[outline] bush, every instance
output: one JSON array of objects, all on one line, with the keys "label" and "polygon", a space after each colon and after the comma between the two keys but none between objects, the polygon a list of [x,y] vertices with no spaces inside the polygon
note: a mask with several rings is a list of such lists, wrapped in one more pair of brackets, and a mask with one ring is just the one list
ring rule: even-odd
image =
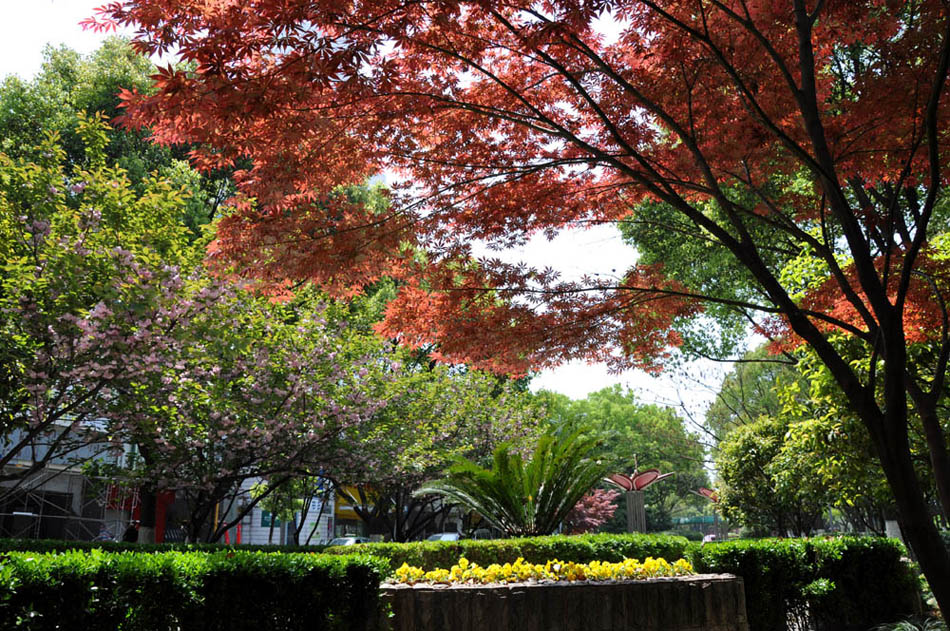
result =
[{"label": "bush", "polygon": [[544,563],[552,559],[585,563],[595,560],[616,562],[628,558],[643,559],[650,557],[676,560],[685,557],[688,542],[685,538],[676,536],[627,534],[623,535],[603,534],[565,536],[561,535],[493,540],[463,540],[451,542],[371,543],[354,546],[334,546],[326,549],[325,554],[367,554],[388,559],[391,572],[405,563],[428,571],[438,568],[449,569],[463,556],[473,563],[481,565],[512,563],[519,557],[530,563]]},{"label": "bush", "polygon": [[786,631],[790,618],[810,618],[819,629],[864,630],[878,623],[894,621],[916,612],[919,606],[919,590],[913,570],[902,558],[907,552],[897,540],[871,537],[842,537],[823,539],[768,539],[719,543],[691,547],[690,558],[697,572],[732,573],[744,578],[747,609],[751,631]]},{"label": "bush", "polygon": [[327,545],[298,546],[259,544],[255,545],[237,545],[218,543],[169,543],[147,544],[107,541],[73,541],[46,539],[0,539],[0,553],[12,551],[27,551],[41,553],[56,553],[70,551],[78,551],[101,550],[111,552],[137,552],[144,553],[182,551],[198,551],[211,552],[227,550],[293,553],[308,553],[323,552]]},{"label": "bush", "polygon": [[52,553],[6,552],[0,564],[0,616],[5,628],[14,626],[30,631],[72,628],[88,631],[125,630],[237,631],[319,629],[366,629],[376,623],[379,579],[386,565],[371,557],[336,558],[310,554],[273,554],[239,551],[198,552],[114,553],[95,550]]},{"label": "bush", "polygon": [[680,536],[685,538],[689,541],[694,542],[692,541],[698,542],[703,540],[704,535],[701,531],[695,530],[671,530],[658,533],[661,534],[675,536]]}]

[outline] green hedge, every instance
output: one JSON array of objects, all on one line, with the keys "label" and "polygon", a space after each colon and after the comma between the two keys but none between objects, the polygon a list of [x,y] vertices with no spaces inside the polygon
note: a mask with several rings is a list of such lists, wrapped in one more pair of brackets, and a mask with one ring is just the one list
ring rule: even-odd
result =
[{"label": "green hedge", "polygon": [[514,562],[519,556],[532,563],[544,563],[552,559],[586,563],[593,560],[619,561],[626,557],[643,560],[647,557],[661,557],[671,561],[685,557],[688,543],[684,537],[661,535],[628,535],[599,534],[595,535],[553,536],[491,540],[462,540],[454,542],[369,543],[352,546],[333,546],[324,550],[327,555],[367,554],[388,559],[392,571],[404,563],[425,569],[450,568],[462,557],[483,566],[495,563]]},{"label": "green hedge", "polygon": [[253,545],[214,543],[168,543],[146,544],[106,541],[75,541],[44,539],[0,539],[0,552],[17,551],[27,551],[45,553],[53,553],[77,550],[83,551],[100,550],[111,552],[146,552],[195,551],[212,552],[224,550],[256,551],[263,552],[304,553],[322,552],[327,546],[323,545],[303,546],[273,545],[263,544]]},{"label": "green hedge", "polygon": [[161,631],[172,629],[183,631],[240,631],[324,629],[367,629],[375,626],[380,576],[387,569],[381,560],[370,557],[329,557],[311,554],[273,554],[239,551],[200,552],[114,553],[93,550],[40,554],[28,552],[8,552],[0,555],[0,623],[3,627],[39,631],[58,629]]},{"label": "green hedge", "polygon": [[877,624],[896,621],[918,611],[919,603],[919,586],[912,567],[901,558],[907,553],[898,540],[870,537],[842,537],[822,539],[767,539],[718,543],[691,547],[690,558],[697,572],[730,573],[743,577],[751,631],[784,631],[789,628],[789,620],[809,616],[817,629],[863,631]]},{"label": "green hedge", "polygon": [[583,562],[648,557],[689,558],[698,572],[735,573],[744,579],[751,631],[787,631],[790,621],[808,614],[818,630],[858,631],[917,612],[919,588],[912,568],[902,560],[905,550],[897,541],[879,538],[775,539],[718,543],[701,547],[680,537],[649,535],[585,535],[449,542],[382,543],[330,548],[326,552],[340,556],[308,554],[271,554],[214,547],[215,551],[161,551],[159,547],[122,544],[80,544],[105,548],[132,547],[136,552],[110,552],[98,549],[70,551],[77,543],[0,541],[0,546],[28,545],[48,551],[8,551],[0,554],[0,628],[45,629],[212,630],[366,629],[376,622],[379,578],[405,562],[427,569],[452,566],[461,555],[481,565],[514,561],[519,556],[534,563],[555,559]]}]

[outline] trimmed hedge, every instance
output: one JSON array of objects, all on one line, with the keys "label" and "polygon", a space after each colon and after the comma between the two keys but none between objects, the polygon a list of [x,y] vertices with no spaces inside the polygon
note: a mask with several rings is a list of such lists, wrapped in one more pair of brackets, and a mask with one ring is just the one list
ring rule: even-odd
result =
[{"label": "trimmed hedge", "polygon": [[41,553],[54,553],[78,550],[84,551],[93,550],[101,550],[111,552],[135,552],[146,553],[180,551],[209,552],[234,550],[247,551],[296,553],[311,553],[322,552],[327,545],[297,546],[270,544],[245,545],[241,544],[207,543],[167,543],[147,544],[107,541],[75,541],[44,539],[0,539],[0,553],[11,551],[27,551]]},{"label": "trimmed hedge", "polygon": [[331,546],[324,553],[334,555],[367,554],[388,559],[391,572],[404,563],[427,571],[439,568],[449,569],[463,556],[472,562],[481,565],[512,563],[519,557],[530,563],[544,563],[553,559],[585,563],[595,560],[616,562],[626,558],[644,559],[648,557],[663,558],[672,561],[686,557],[688,541],[684,537],[663,535],[614,534],[567,536],[562,535],[494,540],[463,540],[452,542],[370,543],[351,546]]},{"label": "trimmed hedge", "polygon": [[842,537],[823,539],[767,539],[717,543],[691,547],[690,558],[696,571],[702,573],[733,573],[744,579],[750,631],[787,631],[790,620],[809,618],[816,628],[839,631],[863,631],[877,624],[896,621],[919,610],[919,586],[912,567],[902,559],[907,553],[898,540],[873,537]]},{"label": "trimmed hedge", "polygon": [[311,554],[271,554],[239,551],[201,552],[112,553],[92,550],[41,554],[11,551],[0,555],[0,626],[31,631],[62,629],[152,631],[175,629],[182,631],[239,631],[325,629],[372,629],[377,621],[380,576],[387,569],[381,560],[370,557],[335,558]]},{"label": "trimmed hedge", "polygon": [[[730,573],[743,577],[751,631],[787,631],[791,621],[808,619],[821,631],[859,631],[918,612],[919,587],[912,567],[901,558],[906,552],[898,541],[880,538],[770,539],[695,545],[680,537],[656,535],[585,535],[449,542],[381,543],[329,548],[328,555],[259,552],[193,543],[190,551],[162,551],[162,546],[188,547],[183,544],[138,545],[103,542],[0,541],[8,550],[0,554],[0,628],[20,628],[32,631],[51,629],[225,631],[320,629],[373,629],[377,620],[379,579],[404,563],[426,569],[449,568],[463,556],[480,565],[511,562],[519,557],[536,564],[556,558],[580,563],[650,557],[691,560],[697,572]],[[40,548],[48,552],[9,550],[14,546]],[[135,550],[111,553],[98,548]]]}]

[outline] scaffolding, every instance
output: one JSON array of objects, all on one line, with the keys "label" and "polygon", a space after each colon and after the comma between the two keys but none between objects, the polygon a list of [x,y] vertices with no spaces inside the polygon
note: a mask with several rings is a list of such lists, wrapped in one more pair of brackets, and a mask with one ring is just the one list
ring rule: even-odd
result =
[{"label": "scaffolding", "polygon": [[68,470],[45,469],[15,487],[0,488],[0,537],[15,538],[86,540],[119,538],[131,514],[138,502],[138,493],[133,490],[126,490],[103,478],[93,478]]}]

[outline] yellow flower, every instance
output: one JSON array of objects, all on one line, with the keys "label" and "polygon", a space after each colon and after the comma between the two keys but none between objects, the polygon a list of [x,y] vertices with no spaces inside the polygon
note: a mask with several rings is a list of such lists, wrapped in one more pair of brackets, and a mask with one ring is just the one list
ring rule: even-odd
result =
[{"label": "yellow flower", "polygon": [[520,556],[514,563],[492,564],[484,568],[463,558],[449,570],[438,569],[425,572],[421,569],[404,564],[395,571],[395,581],[411,583],[423,580],[435,583],[472,583],[479,584],[536,580],[574,581],[587,580],[623,580],[649,578],[659,576],[678,576],[692,574],[694,569],[688,561],[680,559],[671,564],[664,559],[656,559],[649,557],[641,563],[637,560],[627,558],[615,563],[596,560],[586,564],[564,562],[554,559],[542,564],[527,563]]}]

